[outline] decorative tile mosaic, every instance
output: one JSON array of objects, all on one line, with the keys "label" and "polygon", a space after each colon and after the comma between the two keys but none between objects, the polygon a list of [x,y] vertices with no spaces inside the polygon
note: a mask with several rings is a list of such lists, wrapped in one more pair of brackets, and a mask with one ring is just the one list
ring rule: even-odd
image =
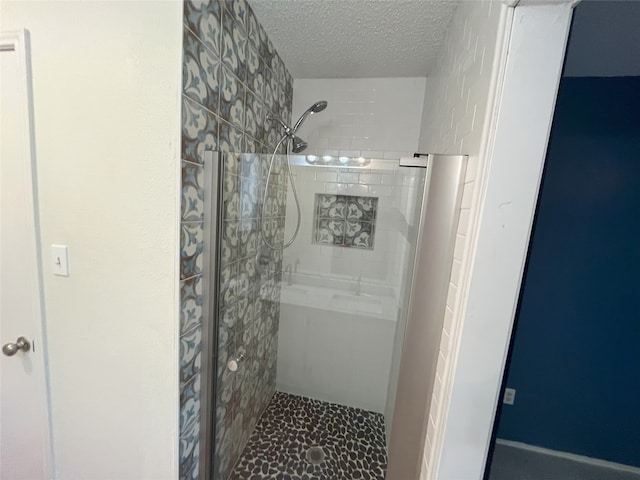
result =
[{"label": "decorative tile mosaic", "polygon": [[378,198],[370,197],[339,195],[316,194],[316,203],[313,235],[314,243],[365,249],[374,249],[374,237]]},{"label": "decorative tile mosaic", "polygon": [[230,475],[229,480],[259,479],[264,480],[335,480],[358,479],[381,480],[385,478],[387,464],[386,443],[383,415],[355,408],[338,405],[284,393],[276,392],[252,433],[240,459]]},{"label": "decorative tile mosaic", "polygon": [[[216,414],[214,480],[225,480],[241,452],[258,417],[275,390],[275,360],[277,353],[277,327],[279,311],[279,283],[282,255],[274,252],[271,268],[264,272],[257,272],[254,258],[261,241],[258,229],[258,216],[266,179],[267,155],[240,156],[240,152],[271,153],[280,137],[278,126],[266,121],[266,115],[273,114],[290,123],[293,80],[246,0],[185,0],[183,14],[182,180],[180,270],[181,419],[180,438],[180,479],[198,479],[198,435],[193,429],[199,422],[199,399],[196,407],[192,387],[200,382],[202,307],[204,180],[202,164],[205,150],[223,151],[224,173],[223,178],[224,226],[221,240],[221,308],[219,329],[219,365],[226,365],[227,360],[242,350],[246,351],[245,365],[239,375],[230,376],[226,368],[218,369],[219,402]],[[283,235],[286,192],[286,183],[274,181],[268,200],[267,224],[269,241],[280,242]]]}]

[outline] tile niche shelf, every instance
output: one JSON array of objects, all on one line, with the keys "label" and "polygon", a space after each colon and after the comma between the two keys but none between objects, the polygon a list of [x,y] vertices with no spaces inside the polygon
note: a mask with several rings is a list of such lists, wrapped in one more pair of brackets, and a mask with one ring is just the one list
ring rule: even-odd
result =
[{"label": "tile niche shelf", "polygon": [[372,250],[374,245],[375,226],[378,202],[378,198],[357,196],[321,194],[316,194],[315,202],[313,240],[315,244],[339,246]]}]

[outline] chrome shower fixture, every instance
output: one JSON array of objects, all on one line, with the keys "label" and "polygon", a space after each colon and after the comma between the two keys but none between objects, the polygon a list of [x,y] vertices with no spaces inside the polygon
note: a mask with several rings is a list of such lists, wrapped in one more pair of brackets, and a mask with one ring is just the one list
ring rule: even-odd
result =
[{"label": "chrome shower fixture", "polygon": [[296,122],[293,127],[291,127],[278,117],[268,115],[266,120],[279,122],[285,132],[285,136],[292,140],[292,153],[300,153],[307,148],[307,143],[295,135],[296,133],[308,116],[322,111],[327,107],[328,103],[323,100],[315,103],[302,114]]},{"label": "chrome shower fixture", "polygon": [[297,136],[293,136],[292,141],[292,152],[295,153],[300,153],[306,149],[308,145],[308,143]]},{"label": "chrome shower fixture", "polygon": [[323,111],[328,105],[326,101],[318,101],[306,110],[300,117],[294,125],[292,133],[295,134],[302,124],[306,119],[309,115]]},{"label": "chrome shower fixture", "polygon": [[[259,221],[259,229],[264,245],[271,250],[282,250],[290,246],[294,241],[299,231],[301,223],[301,212],[300,203],[291,169],[289,153],[300,153],[306,149],[309,144],[296,135],[297,131],[309,115],[323,111],[327,106],[327,101],[318,101],[311,106],[301,115],[292,128],[279,118],[274,116],[268,115],[266,120],[273,121],[277,121],[282,127],[285,133],[275,147],[269,165]],[[266,205],[272,171],[278,149],[284,144],[285,147],[287,172],[297,211],[297,220],[295,230],[292,236],[288,241],[284,241],[282,246],[277,246],[271,243],[264,231],[265,217],[264,205]],[[257,259],[259,263],[265,259],[265,255],[259,253]]]}]

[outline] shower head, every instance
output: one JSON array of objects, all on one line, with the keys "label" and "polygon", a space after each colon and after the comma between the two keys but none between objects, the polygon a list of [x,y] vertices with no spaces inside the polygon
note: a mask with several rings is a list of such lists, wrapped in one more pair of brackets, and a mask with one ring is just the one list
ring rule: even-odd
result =
[{"label": "shower head", "polygon": [[304,112],[296,122],[291,130],[291,135],[295,134],[298,129],[306,119],[309,115],[323,111],[327,106],[327,102],[323,100],[324,101],[319,101],[315,103]]},{"label": "shower head", "polygon": [[328,104],[327,101],[318,101],[310,107],[311,113],[318,113],[322,111],[326,108]]},{"label": "shower head", "polygon": [[297,136],[293,136],[292,139],[292,152],[295,153],[300,153],[306,149],[308,145],[304,140]]}]

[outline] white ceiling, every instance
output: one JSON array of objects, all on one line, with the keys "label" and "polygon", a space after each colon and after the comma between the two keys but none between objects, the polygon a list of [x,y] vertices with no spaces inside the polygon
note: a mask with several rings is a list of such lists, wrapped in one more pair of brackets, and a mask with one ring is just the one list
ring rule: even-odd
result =
[{"label": "white ceiling", "polygon": [[419,0],[249,0],[255,14],[294,78],[350,78],[373,77],[423,77],[428,75],[436,60],[439,47],[457,4],[454,0],[439,1]]},{"label": "white ceiling", "polygon": [[604,1],[585,0],[576,7],[566,57],[564,76],[640,76],[640,0],[615,1],[609,0]]}]

